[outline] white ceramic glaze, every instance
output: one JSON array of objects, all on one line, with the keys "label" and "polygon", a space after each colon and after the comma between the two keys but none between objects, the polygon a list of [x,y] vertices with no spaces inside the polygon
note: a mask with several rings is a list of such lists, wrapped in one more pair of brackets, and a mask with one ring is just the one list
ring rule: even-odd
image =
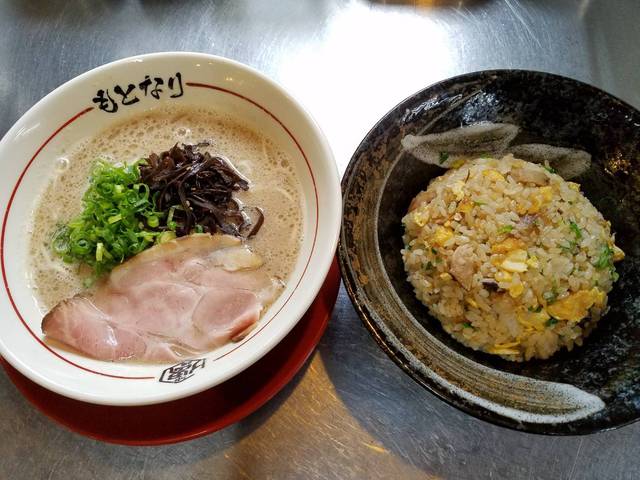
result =
[{"label": "white ceramic glaze", "polygon": [[[3,281],[0,296],[0,352],[14,367],[37,383],[60,394],[87,402],[110,405],[141,405],[165,402],[194,394],[216,385],[237,374],[262,357],[292,329],[308,308],[321,286],[335,254],[341,215],[341,199],[339,179],[333,156],[324,136],[310,115],[283,88],[253,69],[228,59],[197,53],[160,53],[128,58],[96,68],[62,85],[35,105],[13,126],[0,143],[1,172],[0,201],[2,208],[2,265]],[[34,301],[27,279],[27,232],[25,219],[30,215],[37,195],[53,175],[54,162],[65,148],[129,115],[164,106],[173,102],[184,106],[208,104],[212,109],[229,111],[285,148],[295,165],[304,195],[304,231],[299,259],[284,292],[263,315],[257,328],[241,343],[233,343],[198,357],[205,360],[203,367],[189,370],[193,375],[169,375],[167,365],[102,362],[46,345],[40,327],[42,315]],[[121,85],[126,92],[128,84],[134,84],[139,102],[129,105],[118,104],[118,112],[105,112],[95,100],[98,90],[108,90],[115,102],[122,97],[114,93],[114,86]],[[138,84],[147,76],[164,78],[163,92],[156,98],[139,90]],[[178,81],[177,72],[181,74],[182,90]],[[173,89],[169,89],[168,80],[172,77]],[[175,383],[162,380],[183,380]]]}]

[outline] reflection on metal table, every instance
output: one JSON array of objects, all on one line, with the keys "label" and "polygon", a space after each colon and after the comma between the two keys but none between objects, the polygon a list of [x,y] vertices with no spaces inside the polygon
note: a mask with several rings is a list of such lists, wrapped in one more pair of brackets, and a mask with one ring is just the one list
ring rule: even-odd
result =
[{"label": "reflection on metal table", "polygon": [[[549,71],[592,83],[640,108],[640,58],[637,51],[640,5],[637,1],[571,0],[425,0],[384,2],[360,0],[200,1],[185,2],[104,0],[0,0],[0,98],[2,135],[36,101],[65,81],[97,65],[123,57],[152,51],[189,50],[222,55],[252,65],[282,84],[310,110],[329,138],[341,172],[363,136],[383,114],[406,96],[431,83],[460,73],[489,68],[521,68]],[[187,443],[160,447],[119,447],[85,439],[58,426],[28,405],[4,374],[0,375],[1,423],[0,478],[100,478],[106,480],[132,478],[446,478],[550,478],[635,478],[640,468],[637,446],[640,439],[640,424],[588,437],[546,437],[529,435],[493,426],[457,411],[422,389],[388,359],[364,328],[342,289],[330,325],[315,354],[287,388],[254,415],[220,432]]]}]

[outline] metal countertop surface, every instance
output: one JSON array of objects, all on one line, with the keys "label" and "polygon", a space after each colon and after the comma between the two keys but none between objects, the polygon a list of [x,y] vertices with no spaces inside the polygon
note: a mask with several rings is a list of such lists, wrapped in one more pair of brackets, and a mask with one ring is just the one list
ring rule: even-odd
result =
[{"label": "metal countertop surface", "polygon": [[[173,2],[164,0],[0,0],[0,136],[32,105],[57,86],[88,69],[122,57],[155,51],[186,50],[218,54],[249,64],[281,83],[311,111],[327,135],[342,173],[360,140],[379,118],[406,96],[436,81],[465,72],[493,68],[527,68],[558,73],[592,83],[640,108],[640,3],[636,0],[456,0],[377,1],[303,0],[262,1],[238,0]],[[628,479],[640,477],[640,422],[614,431],[583,437],[543,437],[502,429],[466,415],[442,402],[411,380],[379,349],[359,319],[342,287],[331,322],[316,352],[295,379],[261,410],[223,431],[190,442],[160,447],[127,447],[104,444],[67,431],[39,413],[24,400],[3,372],[0,378],[0,479],[151,479],[258,478],[361,479],[395,478],[480,479]]]}]

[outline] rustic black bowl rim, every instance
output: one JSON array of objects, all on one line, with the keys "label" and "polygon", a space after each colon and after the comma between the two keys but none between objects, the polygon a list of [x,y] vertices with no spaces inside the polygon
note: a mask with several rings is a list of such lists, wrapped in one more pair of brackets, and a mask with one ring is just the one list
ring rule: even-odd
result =
[{"label": "rustic black bowl rim", "polygon": [[[373,319],[371,305],[359,297],[356,290],[358,280],[351,267],[342,231],[338,245],[338,257],[341,274],[348,295],[352,302],[359,317],[380,348],[406,373],[421,386],[441,400],[459,410],[472,416],[495,425],[522,432],[550,436],[571,436],[586,435],[614,430],[636,422],[640,419],[640,411],[636,416],[621,422],[607,422],[589,423],[567,429],[567,423],[540,423],[522,422],[500,415],[473,403],[469,402],[450,392],[433,380],[421,375],[418,371],[412,368],[408,359],[401,351],[397,349]],[[367,133],[354,152],[343,175],[341,182],[344,208],[345,188],[358,164],[357,158],[362,151],[366,149],[371,137],[380,125],[399,112],[404,112],[405,105],[412,102],[415,97],[425,95],[431,90],[442,88],[460,82],[467,82],[487,76],[516,75],[530,74],[542,78],[553,78],[574,84],[579,87],[589,90],[595,95],[604,96],[626,109],[637,110],[623,100],[591,84],[558,74],[535,70],[519,69],[491,69],[475,71],[443,79],[413,93],[391,108]],[[344,229],[344,215],[342,225]]]}]

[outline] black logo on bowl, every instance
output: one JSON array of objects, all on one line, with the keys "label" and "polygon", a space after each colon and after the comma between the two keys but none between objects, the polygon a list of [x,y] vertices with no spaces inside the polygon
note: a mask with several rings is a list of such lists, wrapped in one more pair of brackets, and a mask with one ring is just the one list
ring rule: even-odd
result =
[{"label": "black logo on bowl", "polygon": [[179,363],[164,370],[158,381],[162,383],[179,383],[193,376],[198,369],[204,368],[206,359],[191,359]]},{"label": "black logo on bowl", "polygon": [[148,75],[140,82],[136,85],[131,83],[124,87],[120,85],[113,86],[111,94],[110,89],[99,89],[92,101],[97,104],[99,109],[108,113],[116,113],[120,105],[125,106],[132,105],[140,101],[139,95],[146,97],[151,97],[156,100],[160,100],[162,96],[171,93],[168,98],[176,98],[181,97],[184,93],[181,73],[177,71],[174,76],[169,77],[166,82],[162,77],[153,77],[153,79]]}]

